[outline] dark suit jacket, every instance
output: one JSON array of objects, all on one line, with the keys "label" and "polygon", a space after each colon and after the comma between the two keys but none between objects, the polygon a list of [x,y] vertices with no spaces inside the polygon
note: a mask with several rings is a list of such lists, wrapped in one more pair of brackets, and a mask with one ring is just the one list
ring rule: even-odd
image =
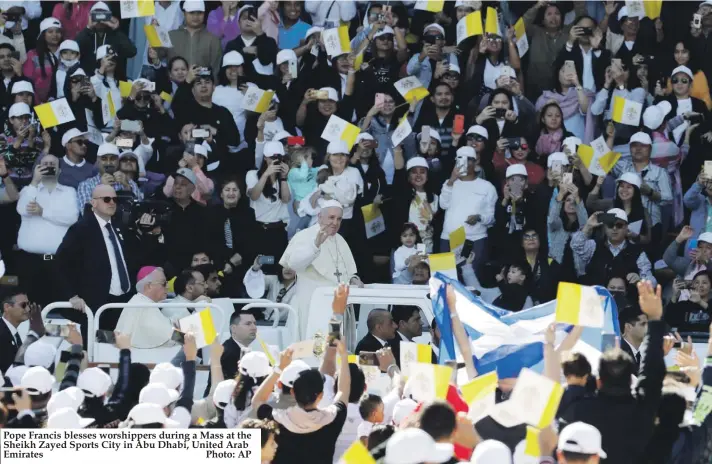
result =
[{"label": "dark suit jacket", "polygon": [[[70,227],[57,251],[57,273],[56,278],[59,282],[63,300],[67,300],[76,295],[82,298],[93,311],[106,302],[109,295],[111,280],[111,268],[107,249],[101,229],[95,215],[91,213],[85,215],[76,223]],[[122,249],[130,280],[130,290],[135,283],[136,268],[132,263],[132,248],[125,239],[130,239],[130,235],[114,223],[117,238]]]},{"label": "dark suit jacket", "polygon": [[[562,48],[557,57],[554,67],[558,69],[568,60],[574,61],[576,72],[583,84],[584,58],[583,53],[577,41],[571,51],[567,51],[566,47]],[[592,51],[592,71],[596,87],[596,89],[601,89],[605,82],[605,70],[610,65],[611,59],[611,52],[603,47],[598,58]]]},{"label": "dark suit jacket", "polygon": [[625,341],[621,336],[620,347],[623,351],[624,351],[629,354],[633,361],[636,365],[636,375],[640,370],[640,363],[636,362],[636,358],[630,346],[627,341]]},{"label": "dark suit jacket", "polygon": [[223,343],[224,351],[220,360],[224,378],[225,380],[233,379],[237,376],[238,368],[238,363],[241,357],[241,349],[237,343],[231,338],[230,338]]},{"label": "dark suit jacket", "polygon": [[400,338],[397,332],[394,339],[387,341],[384,346],[369,332],[356,346],[355,354],[358,354],[362,351],[371,352],[375,352],[381,349],[385,346],[390,347],[396,362],[400,368]]},{"label": "dark suit jacket", "polygon": [[4,321],[0,320],[0,371],[5,373],[7,370],[13,363],[17,353],[20,347],[16,345],[15,339]]}]

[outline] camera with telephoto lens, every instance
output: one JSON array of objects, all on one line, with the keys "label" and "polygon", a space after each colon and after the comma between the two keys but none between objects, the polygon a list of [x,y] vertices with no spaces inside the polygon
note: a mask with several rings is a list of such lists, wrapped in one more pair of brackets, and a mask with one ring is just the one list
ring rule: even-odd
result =
[{"label": "camera with telephoto lens", "polygon": [[[138,201],[130,191],[118,191],[117,194],[118,199],[116,216],[125,227],[131,230],[139,229],[146,231],[158,227],[163,227],[168,225],[171,219],[172,214],[171,205],[165,201],[151,200]],[[153,219],[153,224],[140,224],[139,220],[145,214],[150,215]]]}]

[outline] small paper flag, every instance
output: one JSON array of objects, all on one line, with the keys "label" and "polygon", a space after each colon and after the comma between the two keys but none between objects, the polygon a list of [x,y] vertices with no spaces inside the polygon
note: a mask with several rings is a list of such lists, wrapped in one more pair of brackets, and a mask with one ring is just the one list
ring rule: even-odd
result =
[{"label": "small paper flag", "polygon": [[449,277],[457,279],[456,261],[454,253],[450,252],[445,253],[433,254],[429,255],[429,262],[431,274],[432,275],[436,272],[440,272]]},{"label": "small paper flag", "polygon": [[444,6],[444,0],[417,0],[414,7],[417,10],[421,10],[436,13],[442,11]]},{"label": "small paper flag", "polygon": [[345,142],[349,150],[352,148],[358,135],[360,132],[360,128],[342,119],[335,115],[331,115],[321,135],[322,138],[330,142],[333,142],[341,140]]},{"label": "small paper flag", "polygon": [[562,385],[527,368],[523,368],[519,375],[509,401],[512,407],[510,411],[525,423],[540,429],[547,427],[555,417],[563,392]]},{"label": "small paper flag", "polygon": [[179,327],[182,332],[191,332],[194,334],[197,348],[201,348],[211,344],[213,342],[217,335],[211,312],[209,308],[207,308],[179,320]]},{"label": "small paper flag", "polygon": [[541,457],[541,452],[540,448],[539,441],[540,430],[534,427],[528,425],[526,426],[525,451],[525,455],[534,457],[538,458]]},{"label": "small paper flag", "polygon": [[604,310],[601,302],[601,298],[594,287],[585,286],[566,282],[560,282],[557,290],[555,322],[588,327],[602,328],[604,324]]},{"label": "small paper flag", "polygon": [[376,205],[371,204],[361,207],[364,219],[366,238],[369,239],[384,232],[386,229],[384,218],[380,209]]},{"label": "small paper flag", "polygon": [[394,85],[397,91],[403,96],[406,101],[410,102],[414,100],[419,101],[429,95],[428,90],[424,88],[421,82],[414,75],[398,80]]},{"label": "small paper flag", "polygon": [[521,18],[515,23],[514,28],[517,49],[520,57],[525,55],[529,48],[529,44],[524,22],[523,18]]},{"label": "small paper flag", "polygon": [[481,11],[476,11],[467,15],[458,21],[456,28],[456,40],[458,45],[464,40],[470,37],[484,34],[483,33]]},{"label": "small paper flag", "polygon": [[164,91],[163,90],[160,94],[160,98],[161,97],[163,101],[170,103],[171,103],[173,99],[172,95]]},{"label": "small paper flag", "polygon": [[616,95],[613,99],[612,117],[613,121],[624,124],[634,126],[639,126],[642,109],[642,103],[640,103],[617,96]]},{"label": "small paper flag", "polygon": [[406,378],[410,375],[411,366],[415,363],[431,363],[432,359],[432,348],[427,344],[419,344],[419,343],[400,341],[400,366],[403,377]]},{"label": "small paper flag", "polygon": [[502,35],[499,25],[498,17],[496,9],[488,7],[486,12],[485,29],[485,33],[499,36],[503,36]]},{"label": "small paper flag", "polygon": [[495,395],[498,382],[498,377],[496,371],[491,372],[477,377],[468,383],[461,385],[460,388],[463,399],[467,403],[469,408],[468,415],[472,420],[477,420],[488,413],[488,412],[495,404]]},{"label": "small paper flag", "polygon": [[376,464],[376,462],[362,442],[357,439],[346,451],[338,461],[339,464]]},{"label": "small paper flag", "polygon": [[412,128],[407,118],[407,112],[405,116],[394,131],[391,137],[394,147],[400,145],[412,132]]},{"label": "small paper flag", "polygon": [[147,40],[150,46],[154,48],[172,48],[172,43],[169,34],[165,31],[153,25],[144,25],[144,29]]},{"label": "small paper flag", "polygon": [[412,388],[411,392],[416,401],[431,401],[437,399],[444,399],[447,395],[450,379],[452,375],[452,368],[448,366],[426,363],[413,363],[411,366],[409,380],[412,384]]},{"label": "small paper flag", "polygon": [[337,28],[327,29],[322,32],[322,39],[324,43],[326,52],[328,56],[333,57],[352,52],[351,51],[350,40],[347,26],[341,26]]},{"label": "small paper flag", "polygon": [[261,346],[261,347],[263,351],[266,355],[269,361],[272,366],[276,365],[276,362],[273,356],[272,356],[268,347],[264,342],[259,335],[256,335],[256,338]]},{"label": "small paper flag", "polygon": [[74,121],[75,117],[65,97],[45,104],[39,105],[34,107],[34,110],[38,117],[43,128],[48,129],[55,126],[69,122]]},{"label": "small paper flag", "polygon": [[271,90],[264,91],[256,86],[248,86],[246,91],[242,100],[242,108],[246,110],[255,112],[261,114],[268,110],[275,92]]},{"label": "small paper flag", "polygon": [[450,251],[454,253],[457,265],[467,258],[462,256],[462,252],[466,239],[466,234],[464,226],[461,226],[449,234]]},{"label": "small paper flag", "polygon": [[122,19],[140,17],[155,16],[155,5],[153,0],[120,0],[120,11]]}]

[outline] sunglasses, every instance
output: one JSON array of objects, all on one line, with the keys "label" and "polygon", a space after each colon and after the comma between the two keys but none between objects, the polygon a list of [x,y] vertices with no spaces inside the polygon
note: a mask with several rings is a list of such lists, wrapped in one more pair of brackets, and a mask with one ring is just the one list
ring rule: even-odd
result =
[{"label": "sunglasses", "polygon": [[534,240],[538,239],[538,235],[536,234],[524,234],[523,237],[524,240]]},{"label": "sunglasses", "polygon": [[77,139],[79,140],[74,140],[71,142],[80,145],[86,145],[87,143],[88,142],[84,139]]},{"label": "sunglasses", "polygon": [[689,79],[685,78],[672,78],[671,81],[674,84],[680,83],[685,84],[689,84]]},{"label": "sunglasses", "polygon": [[146,93],[139,93],[135,98],[136,101],[150,101],[151,99],[151,95]]},{"label": "sunglasses", "polygon": [[17,303],[14,305],[21,307],[19,308],[25,309],[29,306],[29,302],[28,301],[24,301],[22,302]]},{"label": "sunglasses", "polygon": [[619,222],[617,222],[613,224],[611,228],[616,229],[622,229],[626,227],[627,225],[627,223]]},{"label": "sunglasses", "polygon": [[114,196],[114,197],[109,196],[106,196],[102,197],[93,197],[93,199],[99,199],[103,201],[104,203],[108,204],[112,202],[116,204],[118,203],[118,197]]},{"label": "sunglasses", "polygon": [[486,140],[484,137],[477,135],[470,135],[466,138],[469,140],[471,140],[477,142],[482,142]]},{"label": "sunglasses", "polygon": [[514,148],[515,151],[528,150],[528,144],[519,144],[521,145],[517,148]]}]

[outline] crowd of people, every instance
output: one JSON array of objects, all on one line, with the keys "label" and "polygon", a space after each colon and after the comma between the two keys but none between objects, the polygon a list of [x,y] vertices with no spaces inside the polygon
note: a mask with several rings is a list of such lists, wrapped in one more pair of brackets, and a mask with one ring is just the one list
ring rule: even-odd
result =
[{"label": "crowd of people", "polygon": [[[560,281],[606,287],[615,300],[620,322],[620,348],[605,352],[597,369],[580,354],[561,363],[568,387],[557,417],[558,429],[541,433],[543,463],[709,462],[706,414],[696,414],[697,424],[679,428],[693,388],[711,382],[686,343],[677,353],[683,372],[665,374],[662,358],[672,349],[665,332],[709,333],[712,296],[712,119],[710,109],[712,2],[513,1],[221,1],[155,1],[153,16],[130,17],[131,2],[78,2],[0,1],[0,267],[3,323],[0,327],[0,368],[6,383],[30,392],[6,396],[5,426],[79,427],[152,426],[254,427],[262,429],[263,462],[335,462],[359,439],[386,464],[432,462],[510,462],[527,430],[503,425],[492,418],[467,419],[455,383],[446,403],[422,404],[401,385],[399,342],[417,339],[429,325],[418,309],[398,305],[361,314],[351,306],[337,314],[348,328],[358,319],[369,328],[363,340],[345,339],[326,349],[320,369],[310,369],[286,350],[271,368],[268,354],[250,348],[261,320],[287,319],[287,311],[235,311],[230,320],[230,338],[203,359],[191,334],[177,341],[174,327],[195,308],[158,308],[161,301],[194,303],[219,298],[262,298],[296,307],[298,338],[309,338],[312,290],[322,286],[384,284],[425,285],[449,252],[458,278],[484,302],[514,313],[555,299]],[[148,304],[144,310],[107,310],[96,329],[116,332],[120,374],[115,386],[99,368],[79,369],[88,336],[86,314],[108,303]],[[58,300],[71,303],[56,312],[73,323],[66,374],[57,392],[52,380],[56,353],[37,341],[46,333],[38,309]],[[347,348],[379,354],[379,364],[394,386],[385,398],[369,393],[362,370],[348,361]],[[149,368],[131,361],[130,350],[182,345],[174,362]],[[211,365],[211,386],[200,401],[193,398],[196,361]],[[71,121],[52,125],[38,105],[66,101]],[[431,323],[433,362],[438,363],[438,327]],[[499,383],[498,401],[506,401],[512,382]],[[23,340],[16,327],[29,318],[31,331]]]}]

